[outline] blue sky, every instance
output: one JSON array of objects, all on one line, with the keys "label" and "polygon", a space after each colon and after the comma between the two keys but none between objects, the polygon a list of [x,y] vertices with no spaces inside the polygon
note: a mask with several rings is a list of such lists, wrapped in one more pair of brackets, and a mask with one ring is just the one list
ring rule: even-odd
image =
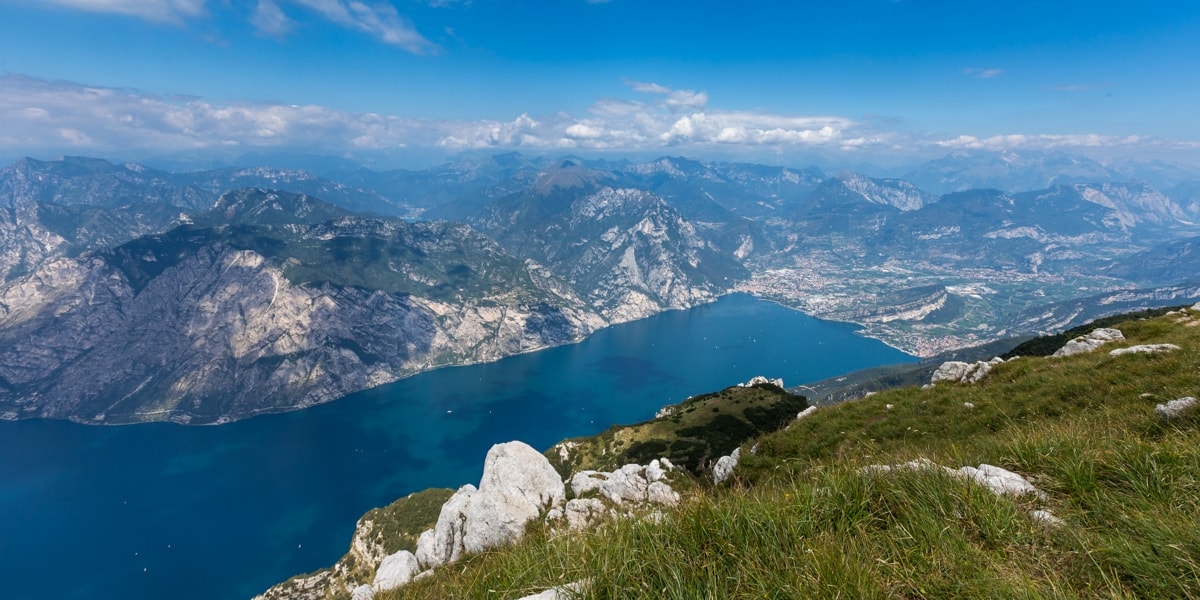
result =
[{"label": "blue sky", "polygon": [[1200,2],[842,0],[838,2],[615,0],[0,0],[0,155],[50,156],[63,153],[134,157],[158,154],[287,150],[355,156],[395,153],[435,160],[463,150],[518,150],[534,154],[677,154],[793,162],[790,158],[820,156],[831,162],[876,161],[973,149],[1075,151],[1102,157],[1135,156],[1196,161],[1200,145]]}]

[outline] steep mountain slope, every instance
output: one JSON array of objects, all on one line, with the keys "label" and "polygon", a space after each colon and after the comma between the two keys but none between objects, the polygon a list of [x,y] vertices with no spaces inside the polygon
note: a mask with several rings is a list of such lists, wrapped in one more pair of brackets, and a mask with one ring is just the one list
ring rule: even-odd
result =
[{"label": "steep mountain slope", "polygon": [[535,259],[563,278],[598,311],[614,323],[641,318],[666,309],[684,308],[715,298],[746,274],[744,268],[732,259],[713,250],[693,225],[657,196],[642,190],[608,187],[609,173],[569,165],[543,171],[530,188],[492,202],[470,221],[511,252]]},{"label": "steep mountain slope", "polygon": [[0,410],[5,418],[45,417],[104,423],[162,420],[201,423],[218,422],[319,403],[433,367],[489,360],[576,340],[606,324],[561,282],[537,264],[516,259],[465,225],[405,222],[349,216],[319,223],[279,222],[279,215],[303,213],[304,207],[337,213],[336,208],[282,192],[251,191],[225,198],[220,216],[209,214],[205,220],[229,219],[235,223],[211,228],[180,227],[161,235],[139,238],[116,248],[55,260],[0,287]]}]

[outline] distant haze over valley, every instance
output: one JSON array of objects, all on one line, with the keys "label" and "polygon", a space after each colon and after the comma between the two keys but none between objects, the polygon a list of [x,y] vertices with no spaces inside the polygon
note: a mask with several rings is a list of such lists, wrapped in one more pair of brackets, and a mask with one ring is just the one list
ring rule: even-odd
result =
[{"label": "distant haze over valley", "polygon": [[421,170],[371,170],[349,161],[293,156],[290,169],[262,156],[265,164],[179,172],[85,157],[17,161],[0,172],[0,413],[5,418],[51,417],[99,424],[167,420],[185,423],[215,423],[320,403],[434,367],[484,361],[579,340],[600,328],[745,292],[824,318],[859,324],[863,333],[918,356],[1075,325],[1086,319],[1131,308],[1187,302],[1200,296],[1200,171],[1158,161],[1096,161],[1082,156],[1035,152],[960,152],[901,168],[856,171],[663,157],[646,160],[600,160],[569,156],[532,156],[515,153],[470,156]]}]

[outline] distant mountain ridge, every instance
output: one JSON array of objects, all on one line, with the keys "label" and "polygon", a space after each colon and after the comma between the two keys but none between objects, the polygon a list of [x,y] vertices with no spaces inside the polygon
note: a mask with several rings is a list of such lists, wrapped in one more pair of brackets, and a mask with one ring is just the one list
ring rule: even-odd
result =
[{"label": "distant mountain ridge", "polygon": [[[1191,241],[1200,235],[1200,204],[1185,173],[1157,170],[1183,180],[1167,192],[1123,178],[1133,167],[1097,169],[1093,162],[1032,157],[949,156],[940,165],[1004,162],[1014,173],[1007,190],[1058,163],[1065,166],[1057,184],[1028,191],[979,189],[936,195],[912,181],[859,174],[667,157],[641,162],[503,155],[462,160],[428,170],[376,172],[338,167],[339,182],[288,169],[234,168],[177,174],[76,156],[50,162],[26,159],[0,171],[0,347],[0,415],[49,416],[104,423],[159,418],[208,423],[320,402],[434,366],[486,360],[575,340],[601,327],[707,302],[731,291],[745,291],[825,318],[858,323],[866,334],[921,356],[1071,323],[1080,299],[1113,307],[1184,301],[1194,294]],[[105,361],[115,347],[151,347],[146,364],[172,359],[143,374]],[[209,327],[229,338],[258,340],[240,347],[210,336]],[[211,396],[180,395],[177,389],[207,389]],[[363,331],[355,322],[378,323],[378,329]],[[445,221],[410,221],[416,215]]]}]

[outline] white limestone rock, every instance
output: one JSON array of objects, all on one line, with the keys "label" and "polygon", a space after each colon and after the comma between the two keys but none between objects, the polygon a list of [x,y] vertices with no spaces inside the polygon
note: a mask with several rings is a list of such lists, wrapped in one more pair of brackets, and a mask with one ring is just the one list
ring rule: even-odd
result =
[{"label": "white limestone rock", "polygon": [[965,466],[957,470],[948,468],[924,458],[919,458],[908,462],[896,465],[871,465],[861,468],[859,472],[863,474],[885,474],[895,470],[939,470],[953,476],[967,478],[986,487],[998,495],[1016,495],[1031,494],[1044,499],[1045,494],[1020,475],[1002,468],[982,463],[979,467]]},{"label": "white limestone rock", "polygon": [[818,407],[814,405],[815,406],[810,406],[797,414],[796,420],[800,420],[805,418],[817,411]]},{"label": "white limestone rock", "polygon": [[414,554],[406,550],[402,550],[394,554],[385,557],[376,572],[372,585],[375,591],[385,591],[397,588],[410,582],[415,574],[421,571],[417,558]]},{"label": "white limestone rock", "polygon": [[974,363],[970,363],[959,361],[949,361],[944,363],[932,374],[930,384],[935,384],[941,382],[952,382],[975,383],[987,376],[995,365],[1001,364],[1005,361],[997,356],[988,361],[978,361]]},{"label": "white limestone rock", "polygon": [[611,473],[605,481],[600,486],[600,494],[619,505],[626,501],[637,503],[642,503],[646,501],[649,484],[644,474],[644,467],[634,464],[629,464]]},{"label": "white limestone rock", "polygon": [[713,478],[715,484],[720,484],[731,476],[734,469],[738,463],[740,458],[740,448],[733,450],[731,455],[719,457],[713,468]]},{"label": "white limestone rock", "polygon": [[370,585],[366,584],[362,584],[353,589],[351,593],[351,600],[374,600],[375,592],[374,588]]},{"label": "white limestone rock", "polygon": [[968,363],[960,361],[948,361],[939,366],[931,376],[931,383],[935,384],[941,382],[959,382],[964,380],[971,371],[972,365]]},{"label": "white limestone rock", "polygon": [[427,568],[431,568],[455,562],[464,554],[462,542],[465,526],[465,512],[477,490],[474,485],[466,484],[458,489],[442,507],[435,527],[422,533],[418,538],[416,556],[420,564]]},{"label": "white limestone rock", "polygon": [[1156,416],[1164,420],[1169,420],[1178,418],[1195,407],[1198,401],[1196,397],[1185,397],[1170,401],[1164,405],[1163,403],[1156,406],[1155,411]]},{"label": "white limestone rock", "polygon": [[598,490],[603,483],[608,478],[608,474],[593,470],[585,470],[574,474],[571,479],[571,488],[574,496],[579,497],[589,492]]},{"label": "white limestone rock", "polygon": [[1150,354],[1163,353],[1175,351],[1180,349],[1178,345],[1166,343],[1167,344],[1159,344],[1137,345],[1129,347],[1115,349],[1110,352],[1110,356],[1122,356],[1120,355],[1143,353]]},{"label": "white limestone rock", "polygon": [[543,455],[523,442],[515,441],[492,446],[487,455],[478,491],[484,494],[497,494],[514,499],[520,499],[543,510],[548,507],[562,502],[565,497],[565,487],[557,472]]},{"label": "white limestone rock", "polygon": [[652,481],[647,488],[647,502],[667,506],[677,506],[680,501],[680,495],[670,487],[667,483],[660,481]]},{"label": "white limestone rock", "polygon": [[1051,356],[1056,357],[1064,357],[1091,352],[1103,345],[1113,342],[1125,341],[1125,337],[1119,330],[1108,328],[1098,328],[1084,336],[1080,336],[1071,340]]},{"label": "white limestone rock", "polygon": [[527,524],[565,499],[565,487],[557,473],[543,455],[520,441],[494,445],[487,455],[479,487],[464,485],[443,506],[436,526],[419,537],[416,557],[421,565],[430,568],[455,562],[465,553],[473,553],[513,542],[522,535]]},{"label": "white limestone rock", "polygon": [[579,531],[587,529],[606,515],[606,507],[601,500],[594,498],[586,499],[573,499],[567,502],[564,511],[568,529],[575,531]]},{"label": "white limestone rock", "polygon": [[988,464],[981,464],[978,468],[965,466],[959,469],[958,473],[983,485],[998,495],[1010,495],[1017,496],[1031,494],[1043,499],[1046,495],[1022,476],[1014,472]]},{"label": "white limestone rock", "polygon": [[661,481],[666,476],[666,470],[662,467],[660,461],[657,459],[653,459],[645,469],[645,476],[648,481],[653,482]]}]

